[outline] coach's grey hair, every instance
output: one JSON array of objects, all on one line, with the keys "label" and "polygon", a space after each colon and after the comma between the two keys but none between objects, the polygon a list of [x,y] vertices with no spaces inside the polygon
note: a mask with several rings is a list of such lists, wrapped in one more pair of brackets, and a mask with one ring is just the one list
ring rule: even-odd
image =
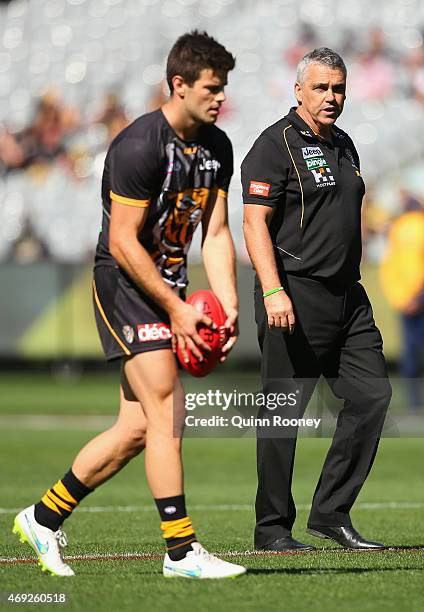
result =
[{"label": "coach's grey hair", "polygon": [[304,75],[308,66],[313,63],[317,63],[325,65],[334,70],[337,69],[341,70],[346,78],[347,70],[345,64],[340,55],[331,49],[326,47],[322,47],[313,50],[305,55],[300,61],[297,67],[297,82],[302,84],[304,80]]}]

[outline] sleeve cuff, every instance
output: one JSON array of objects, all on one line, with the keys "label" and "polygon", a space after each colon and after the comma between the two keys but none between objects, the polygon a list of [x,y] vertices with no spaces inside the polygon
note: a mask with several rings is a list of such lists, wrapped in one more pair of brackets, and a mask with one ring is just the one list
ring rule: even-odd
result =
[{"label": "sleeve cuff", "polygon": [[115,201],[121,204],[137,207],[144,208],[150,206],[150,199],[135,199],[122,196],[115,193],[111,190],[110,195],[111,200]]}]

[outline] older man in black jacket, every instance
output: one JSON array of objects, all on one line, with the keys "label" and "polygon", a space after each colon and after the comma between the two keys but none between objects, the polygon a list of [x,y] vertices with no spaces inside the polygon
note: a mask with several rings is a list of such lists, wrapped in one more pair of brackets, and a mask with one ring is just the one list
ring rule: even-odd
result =
[{"label": "older man in black jacket", "polygon": [[[308,533],[323,538],[329,538],[348,548],[382,548],[382,544],[365,540],[352,526],[349,512],[372,466],[391,394],[382,347],[381,335],[374,322],[371,306],[364,289],[359,283],[361,250],[361,204],[365,189],[361,175],[358,155],[351,138],[334,124],[344,108],[347,70],[341,57],[330,49],[322,48],[308,53],[299,64],[295,90],[298,106],[260,135],[242,163],[245,240],[256,274],[255,304],[258,335],[263,357],[262,370],[263,386],[267,392],[298,387],[301,392],[296,407],[282,409],[281,415],[297,418],[303,414],[318,379],[323,374],[337,397],[344,399],[344,406],[339,415],[336,430],[315,492],[308,522]],[[292,539],[291,532],[296,513],[291,488],[297,430],[294,426],[283,438],[280,431],[258,427],[258,487],[256,505],[255,546],[260,549],[281,551],[312,549]]]}]

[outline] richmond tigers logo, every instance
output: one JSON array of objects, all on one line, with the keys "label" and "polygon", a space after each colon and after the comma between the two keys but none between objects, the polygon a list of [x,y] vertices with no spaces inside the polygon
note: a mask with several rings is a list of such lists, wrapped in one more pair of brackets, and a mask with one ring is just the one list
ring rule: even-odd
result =
[{"label": "richmond tigers logo", "polygon": [[179,193],[167,193],[167,199],[171,205],[164,212],[156,228],[156,234],[159,238],[156,244],[156,248],[152,256],[156,264],[168,275],[170,280],[174,280],[179,277],[185,264],[186,255],[196,228],[201,220],[208,203],[211,192],[210,188],[202,187],[200,188],[191,188]]}]

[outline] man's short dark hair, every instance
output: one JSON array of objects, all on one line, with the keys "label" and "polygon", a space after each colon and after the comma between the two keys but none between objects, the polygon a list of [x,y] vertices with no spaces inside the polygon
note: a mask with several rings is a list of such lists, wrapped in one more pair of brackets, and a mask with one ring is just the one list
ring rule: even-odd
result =
[{"label": "man's short dark hair", "polygon": [[171,94],[173,90],[172,79],[175,75],[180,75],[188,85],[192,85],[200,77],[200,72],[204,69],[212,69],[216,74],[227,73],[235,67],[235,59],[232,54],[227,51],[224,46],[219,43],[205,32],[200,32],[195,30],[179,37],[168,55],[166,75]]},{"label": "man's short dark hair", "polygon": [[330,48],[325,47],[321,47],[308,52],[300,61],[297,67],[297,82],[302,83],[304,79],[304,74],[307,68],[311,64],[316,63],[325,65],[334,70],[340,69],[346,78],[347,70],[344,62],[341,56]]}]

